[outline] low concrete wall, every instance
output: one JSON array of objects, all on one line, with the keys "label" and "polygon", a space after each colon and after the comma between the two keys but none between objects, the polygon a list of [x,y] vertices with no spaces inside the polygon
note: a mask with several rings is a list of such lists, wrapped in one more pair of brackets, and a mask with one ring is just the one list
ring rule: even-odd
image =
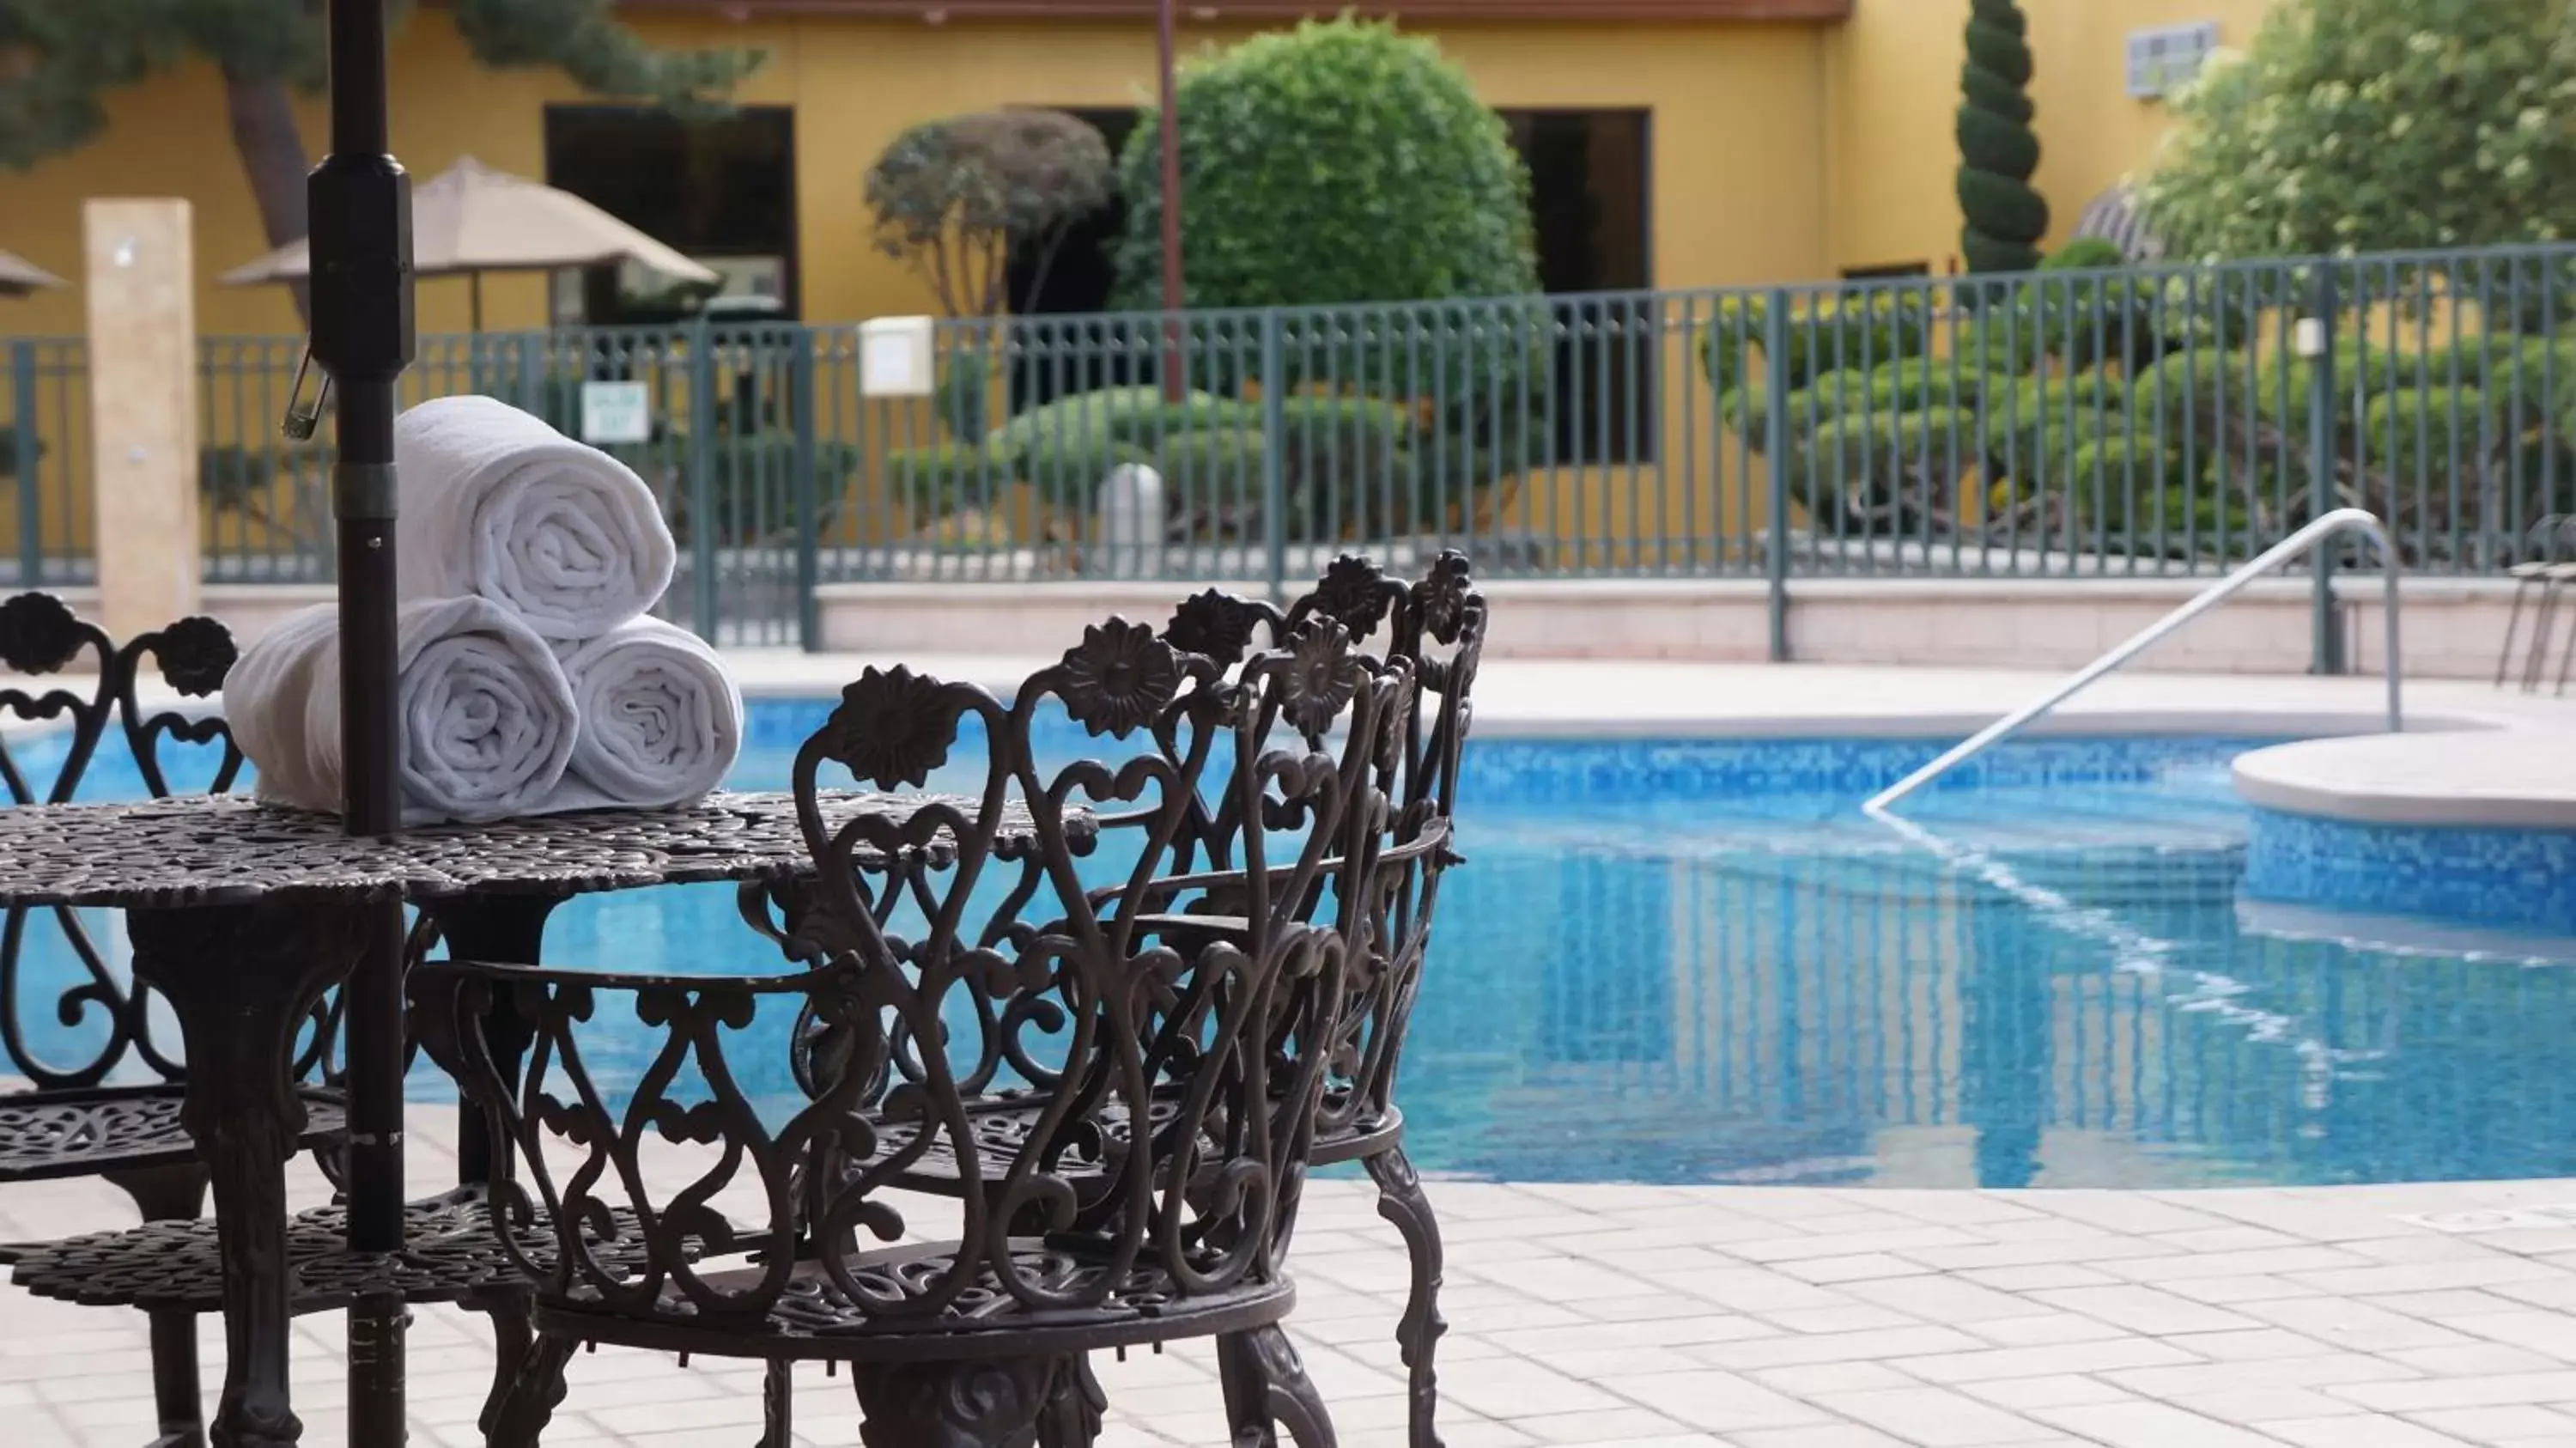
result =
[{"label": "low concrete wall", "polygon": [[[1792,657],[1800,662],[2071,669],[2080,667],[2203,590],[2207,580],[1847,580],[1804,581],[1791,588],[1787,627]],[[1759,581],[1493,581],[1491,656],[1521,658],[1675,659],[1756,663],[1768,656],[1767,588]],[[1161,623],[1176,601],[1206,584],[1070,583],[832,585],[819,590],[822,647],[830,651],[1049,654],[1110,613]],[[2263,580],[2138,660],[2137,668],[2195,673],[2299,673],[2310,660],[2309,584],[2303,579]],[[2412,678],[2492,677],[2513,595],[2510,583],[2425,578],[2405,582],[2401,605],[2406,671]],[[2352,663],[2359,671],[2378,672],[2385,654],[2378,574],[2357,572],[2337,580]]]}]

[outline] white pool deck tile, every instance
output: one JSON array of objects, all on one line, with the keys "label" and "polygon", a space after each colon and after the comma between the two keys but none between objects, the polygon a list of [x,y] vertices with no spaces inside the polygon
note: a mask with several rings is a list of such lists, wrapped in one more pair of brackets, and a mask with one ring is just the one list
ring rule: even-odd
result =
[{"label": "white pool deck tile", "polygon": [[[1450,1448],[2020,1448],[2073,1444],[2168,1448],[2576,1445],[2576,1180],[2149,1192],[2014,1192],[1440,1182],[1429,1185],[1450,1241],[1442,1432]],[[1497,733],[1958,734],[2036,696],[2054,675],[1985,671],[1507,661],[1490,664],[1479,686],[1479,729]],[[1404,1444],[1402,1377],[1391,1335],[1405,1286],[1401,1245],[1360,1182],[1328,1181],[1312,1190],[1292,1261],[1302,1295],[1292,1326],[1352,1448]],[[139,1314],[52,1304],[0,1286],[0,1443],[12,1448],[130,1447],[148,1436],[151,1414],[145,1328]],[[758,1367],[605,1349],[575,1360],[570,1395],[545,1441],[560,1448],[746,1448],[760,1422]],[[2064,728],[2367,732],[2385,697],[2379,679],[2114,676],[2067,707]],[[1110,1448],[1227,1442],[1210,1353],[1196,1344],[1100,1365],[1111,1395]],[[488,1332],[470,1313],[422,1309],[411,1342],[413,1442],[425,1448],[469,1446],[488,1377]],[[2437,681],[2408,691],[2414,720],[2449,727],[2576,730],[2576,703]],[[68,1181],[0,1190],[0,1238],[58,1235],[131,1218],[112,1188]],[[309,1445],[344,1445],[338,1316],[298,1324],[297,1390]],[[829,694],[875,658],[744,652],[734,659],[753,694]],[[804,1370],[796,1397],[799,1444],[855,1446],[858,1421],[846,1385]],[[427,1191],[450,1169],[453,1112],[422,1107],[412,1123],[414,1182]],[[914,668],[1003,685],[1040,660],[914,657]],[[203,1327],[209,1391],[221,1379],[220,1335]],[[299,1201],[322,1200],[319,1176],[298,1166]]]},{"label": "white pool deck tile", "polygon": [[[2576,1257],[2558,1231],[2521,1225],[2576,1212],[2576,1180],[2153,1192],[2012,1192],[1431,1182],[1453,1238],[1441,1359],[1446,1443],[1514,1448],[1804,1448],[1809,1445],[1993,1448],[2056,1444],[2191,1448],[2243,1445],[2576,1445]],[[1302,1297],[1291,1326],[1351,1448],[1404,1444],[1403,1378],[1391,1336],[1406,1282],[1401,1245],[1363,1183],[1335,1180],[1314,1188],[1292,1260]],[[13,1448],[133,1448],[151,1426],[145,1325],[138,1314],[43,1301],[0,1287],[0,1440]],[[545,1441],[574,1448],[742,1448],[758,1435],[758,1366],[608,1349],[576,1359],[570,1396]],[[1220,1392],[1205,1343],[1100,1364],[1113,1401],[1107,1445],[1224,1445]],[[480,1444],[473,1424],[489,1382],[488,1335],[479,1317],[428,1307],[411,1337],[413,1443],[433,1448]],[[0,1236],[20,1240],[128,1219],[130,1207],[99,1183],[63,1181],[0,1191]],[[297,1390],[309,1445],[344,1445],[340,1317],[298,1323]],[[797,1443],[852,1448],[859,1430],[845,1384],[800,1371]],[[452,1170],[453,1109],[418,1106],[411,1122],[414,1182],[425,1191]],[[2052,1249],[2045,1265],[1973,1265],[2037,1242]],[[213,1321],[202,1330],[210,1393],[222,1368]],[[298,1202],[322,1201],[327,1187],[299,1163]],[[1867,1262],[1855,1276],[1818,1266]],[[2247,1295],[2196,1289],[2248,1283]]]}]

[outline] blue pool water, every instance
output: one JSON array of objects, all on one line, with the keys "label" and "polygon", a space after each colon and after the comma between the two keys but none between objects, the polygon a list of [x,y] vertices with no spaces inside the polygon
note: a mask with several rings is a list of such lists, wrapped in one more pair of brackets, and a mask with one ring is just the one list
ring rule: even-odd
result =
[{"label": "blue pool water", "polygon": [[[2007,745],[1910,808],[1943,848],[1929,851],[1860,816],[1857,801],[1931,756],[1936,744],[1885,741],[1597,742],[1486,739],[1472,744],[1460,804],[1465,866],[1450,876],[1400,1091],[1418,1164],[1431,1173],[1510,1180],[2061,1186],[2311,1183],[2576,1175],[2576,972],[2535,958],[2442,954],[2258,934],[2239,918],[2249,819],[2227,780],[2227,760],[2263,740],[2040,740]],[[547,944],[556,960],[675,972],[769,969],[777,962],[739,923],[729,887],[683,887],[575,901],[556,915]],[[782,788],[794,746],[824,716],[822,703],[761,703],[736,785]],[[130,762],[102,760],[88,797],[135,791]],[[2524,956],[2576,958],[2543,943]]]}]

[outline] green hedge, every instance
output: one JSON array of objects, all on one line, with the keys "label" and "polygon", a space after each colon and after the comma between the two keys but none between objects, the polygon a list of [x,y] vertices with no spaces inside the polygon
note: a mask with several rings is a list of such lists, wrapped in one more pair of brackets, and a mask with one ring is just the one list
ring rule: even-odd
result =
[{"label": "green hedge", "polygon": [[[1925,354],[1930,335],[1928,290],[1906,289],[1828,295],[1793,304],[1786,328],[1787,369],[1791,388],[1803,388],[1825,371],[1877,365]],[[1700,340],[1701,367],[1721,393],[1740,388],[1757,378],[1770,317],[1767,298],[1735,296],[1720,301],[1715,321]]]}]

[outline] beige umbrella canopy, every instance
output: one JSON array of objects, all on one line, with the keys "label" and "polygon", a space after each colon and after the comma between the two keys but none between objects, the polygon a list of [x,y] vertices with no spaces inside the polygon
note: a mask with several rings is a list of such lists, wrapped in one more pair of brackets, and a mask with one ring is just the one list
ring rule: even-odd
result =
[{"label": "beige umbrella canopy", "polygon": [[21,296],[38,289],[62,287],[64,283],[60,279],[7,251],[0,249],[0,296]]},{"label": "beige umbrella canopy", "polygon": [[[488,167],[469,157],[418,187],[412,200],[415,270],[421,276],[466,274],[474,278],[473,325],[480,327],[480,277],[483,272],[547,271],[629,261],[675,279],[711,284],[720,280],[716,273],[575,195]],[[309,273],[307,242],[299,240],[221,276],[226,285],[260,285],[301,279]]]}]

